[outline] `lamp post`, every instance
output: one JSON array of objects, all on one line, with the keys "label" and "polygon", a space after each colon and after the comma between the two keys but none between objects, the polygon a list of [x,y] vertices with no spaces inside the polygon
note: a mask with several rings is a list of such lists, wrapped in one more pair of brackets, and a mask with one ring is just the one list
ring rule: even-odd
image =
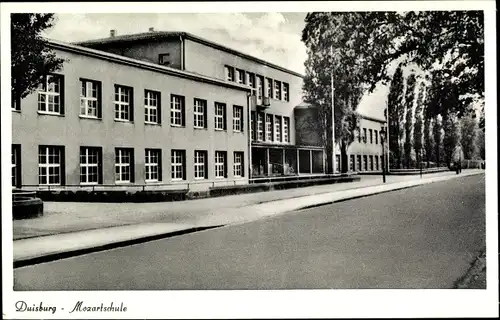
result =
[{"label": "lamp post", "polygon": [[384,143],[386,132],[384,127],[382,127],[382,128],[380,131],[380,135],[382,147],[382,167],[383,179],[383,183],[386,183],[386,179],[385,168],[386,164],[385,153]]},{"label": "lamp post", "polygon": [[420,167],[420,178],[422,178],[422,157],[423,159],[422,152],[422,147],[419,151],[421,152],[419,152],[420,154],[420,165],[419,163]]}]

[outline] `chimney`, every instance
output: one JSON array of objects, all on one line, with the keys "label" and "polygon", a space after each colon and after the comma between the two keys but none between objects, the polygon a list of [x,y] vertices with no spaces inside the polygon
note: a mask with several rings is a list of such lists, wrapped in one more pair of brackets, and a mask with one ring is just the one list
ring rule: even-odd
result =
[{"label": "chimney", "polygon": [[115,29],[111,29],[110,32],[110,37],[115,37],[116,35],[116,30]]},{"label": "chimney", "polygon": [[150,27],[149,30],[149,32],[154,32],[154,27]]}]

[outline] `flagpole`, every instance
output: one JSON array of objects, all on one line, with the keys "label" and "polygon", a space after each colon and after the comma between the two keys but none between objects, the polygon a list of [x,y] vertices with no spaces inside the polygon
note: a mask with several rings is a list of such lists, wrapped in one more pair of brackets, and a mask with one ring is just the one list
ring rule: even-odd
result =
[{"label": "flagpole", "polygon": [[[335,145],[335,125],[334,104],[334,94],[335,90],[334,86],[333,67],[333,62],[332,60],[331,81],[331,92],[332,118],[332,165],[333,173],[337,172],[336,171],[336,164]],[[330,46],[330,51],[332,59],[333,57],[333,48],[334,47]]]}]

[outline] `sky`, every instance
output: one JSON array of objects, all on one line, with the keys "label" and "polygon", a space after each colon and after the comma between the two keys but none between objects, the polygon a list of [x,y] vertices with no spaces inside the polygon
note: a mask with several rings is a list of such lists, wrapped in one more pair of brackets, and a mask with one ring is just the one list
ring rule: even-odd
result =
[{"label": "sky", "polygon": [[[264,13],[115,13],[86,13],[76,14],[58,13],[53,27],[45,33],[45,37],[66,42],[73,42],[108,37],[111,29],[116,30],[117,35],[147,32],[151,26],[157,31],[185,31],[207,39],[297,72],[305,75],[304,63],[307,57],[306,48],[301,39],[301,34],[304,27],[306,12],[293,12],[289,13],[273,12]],[[357,110],[362,114],[382,119],[388,91],[387,86],[379,86],[372,94],[368,94],[363,97]]]}]

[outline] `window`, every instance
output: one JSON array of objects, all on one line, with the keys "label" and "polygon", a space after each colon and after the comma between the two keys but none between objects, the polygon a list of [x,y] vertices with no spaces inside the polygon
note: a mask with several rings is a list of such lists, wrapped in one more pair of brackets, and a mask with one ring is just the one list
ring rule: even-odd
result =
[{"label": "window", "polygon": [[273,80],[270,78],[266,78],[266,85],[267,91],[267,95],[269,98],[273,98]]},{"label": "window", "polygon": [[226,105],[222,103],[215,102],[215,129],[218,130],[226,130]]},{"label": "window", "polygon": [[39,185],[64,185],[64,147],[56,146],[39,146]]},{"label": "window", "polygon": [[[357,129],[358,137],[358,141],[360,144],[361,141],[361,137],[362,139],[361,134],[361,129],[359,128]],[[362,169],[360,167],[357,168]]]},{"label": "window", "polygon": [[133,121],[133,92],[132,88],[119,85],[115,85],[115,98],[114,102],[115,108],[115,120],[124,121]]},{"label": "window", "polygon": [[227,81],[232,81],[236,80],[234,78],[234,68],[229,66],[225,66],[225,70],[226,78]]},{"label": "window", "polygon": [[237,81],[239,84],[245,84],[245,72],[244,70],[236,69],[236,73]]},{"label": "window", "polygon": [[275,129],[274,127],[275,135],[275,141],[280,142],[282,141],[281,130],[282,130],[281,126],[282,118],[281,116],[275,116]]},{"label": "window", "polygon": [[255,125],[255,111],[251,111],[251,123],[250,127],[251,131],[251,140],[256,140],[256,131],[254,127]]},{"label": "window", "polygon": [[205,100],[195,98],[194,101],[194,128],[202,129],[207,128],[206,114],[207,110],[206,105],[207,107],[207,101]]},{"label": "window", "polygon": [[15,90],[16,86],[16,81],[15,79],[11,79],[13,80],[11,92],[11,109],[16,111],[20,111],[21,109],[21,98],[17,93]]},{"label": "window", "polygon": [[362,169],[361,159],[361,155],[357,155],[357,171],[361,171]]},{"label": "window", "polygon": [[363,142],[366,143],[367,141],[367,129],[365,128],[363,128]]},{"label": "window", "polygon": [[64,115],[63,98],[64,84],[64,80],[63,76],[59,75],[49,75],[44,77],[43,83],[39,86],[38,91],[38,111],[43,113],[60,115]]},{"label": "window", "polygon": [[97,81],[88,80],[84,79],[80,79],[80,85],[81,89],[80,96],[80,116],[92,118],[101,118],[101,83]]},{"label": "window", "polygon": [[341,161],[340,155],[335,155],[336,166],[335,167],[335,172],[340,172],[341,170],[340,165],[341,167],[340,159]]},{"label": "window", "polygon": [[373,130],[371,129],[369,129],[370,143],[371,144],[373,144]]},{"label": "window", "polygon": [[290,142],[290,131],[289,133],[290,123],[289,125],[290,120],[289,117],[283,117],[283,141],[286,142]]},{"label": "window", "polygon": [[21,146],[18,144],[13,144],[11,147],[11,167],[12,183],[12,187],[21,187]]},{"label": "window", "polygon": [[134,169],[133,149],[129,148],[115,148],[115,179],[116,183],[127,183],[134,182],[134,172],[133,167]]},{"label": "window", "polygon": [[234,164],[233,162],[234,176],[237,177],[243,177],[244,175],[244,153],[242,152],[234,152]]},{"label": "window", "polygon": [[194,175],[195,179],[204,179],[208,178],[207,165],[207,151],[200,151],[196,150],[194,153]]},{"label": "window", "polygon": [[250,87],[255,88],[256,88],[255,74],[251,73],[247,73],[248,82],[247,82]]},{"label": "window", "polygon": [[375,144],[378,144],[378,131],[376,130],[374,130],[375,138]]},{"label": "window", "polygon": [[281,100],[281,82],[275,80],[274,83],[274,87],[275,91],[274,98],[278,100]]},{"label": "window", "polygon": [[240,132],[242,132],[243,126],[243,107],[241,106],[233,106],[233,131]]},{"label": "window", "polygon": [[369,157],[370,167],[370,171],[373,171],[374,170],[373,155],[370,155]]},{"label": "window", "polygon": [[257,76],[257,97],[260,101],[263,97],[264,92],[263,88],[264,82],[264,78],[261,76]]},{"label": "window", "polygon": [[266,114],[266,140],[269,141],[273,141],[273,115],[269,114]]},{"label": "window", "polygon": [[171,153],[171,176],[172,180],[184,180],[186,179],[185,168],[185,150],[172,150]]},{"label": "window", "polygon": [[163,54],[159,54],[159,64],[167,66],[169,66],[171,62],[170,61],[170,53],[161,53]]},{"label": "window", "polygon": [[162,166],[161,155],[161,149],[145,149],[145,182],[156,182],[161,181],[161,171]]},{"label": "window", "polygon": [[257,140],[262,141],[264,140],[264,114],[260,112],[258,113],[257,114]]},{"label": "window", "polygon": [[354,155],[350,155],[349,170],[352,172],[356,171],[355,170],[355,157]]},{"label": "window", "polygon": [[185,105],[184,103],[185,101],[183,96],[175,95],[171,94],[171,125],[174,126],[185,126]]},{"label": "window", "polygon": [[99,147],[80,147],[80,184],[98,184],[102,183],[102,149]]},{"label": "window", "polygon": [[378,155],[373,156],[375,157],[375,170],[378,171],[379,169],[379,159]]},{"label": "window", "polygon": [[289,101],[289,84],[287,83],[283,83],[283,100],[285,101]]},{"label": "window", "polygon": [[218,178],[223,178],[227,176],[226,173],[226,152],[224,151],[216,151],[215,154],[215,177]]},{"label": "window", "polygon": [[363,155],[363,165],[364,171],[368,171],[368,166],[367,155]]},{"label": "window", "polygon": [[154,124],[161,124],[161,112],[160,114],[161,108],[161,93],[156,91],[145,90],[144,102],[145,118],[145,123]]}]

